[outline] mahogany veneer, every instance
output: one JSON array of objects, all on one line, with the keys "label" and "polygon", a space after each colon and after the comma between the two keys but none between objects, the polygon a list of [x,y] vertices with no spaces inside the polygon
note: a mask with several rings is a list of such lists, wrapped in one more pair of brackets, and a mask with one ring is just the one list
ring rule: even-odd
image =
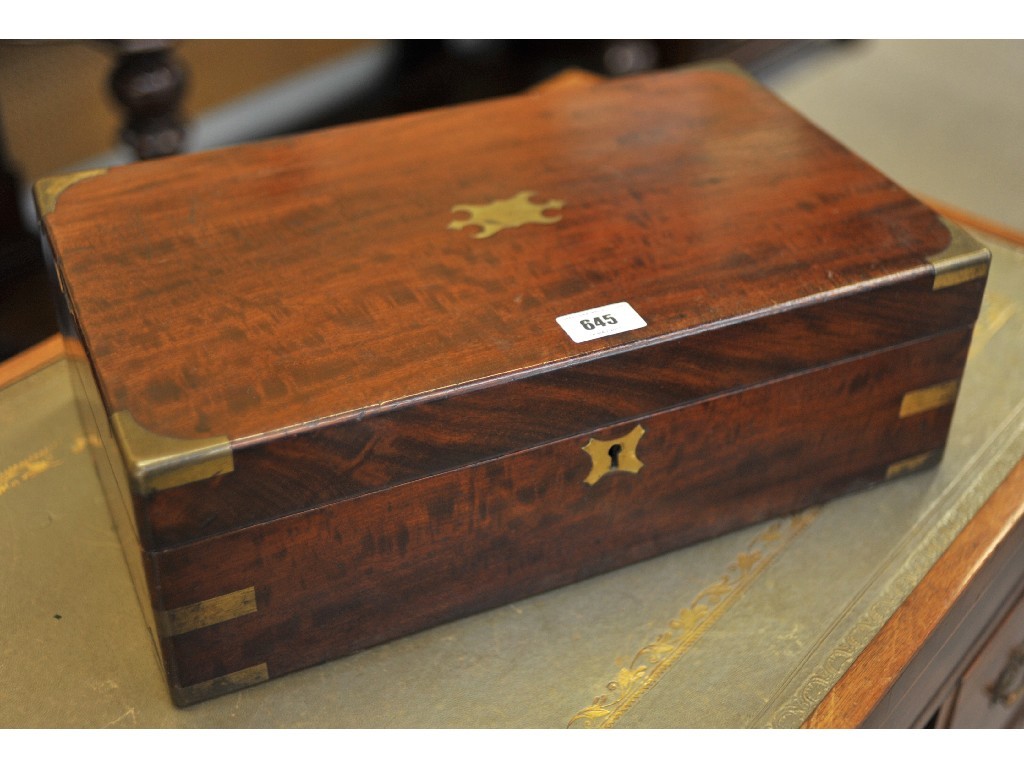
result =
[{"label": "mahogany veneer", "polygon": [[[749,524],[939,460],[983,287],[987,254],[957,235],[925,206],[740,74],[691,70],[539,93],[121,168],[39,187],[41,212],[83,392],[97,390],[84,413],[110,445],[100,464],[126,514],[120,528],[145,583],[175,700],[187,703]],[[581,343],[571,339],[555,318],[620,302],[628,302],[646,325]],[[527,195],[548,220],[488,234],[461,208]],[[591,438],[610,441],[611,473],[589,485],[590,458],[583,448]],[[639,474],[628,473],[622,438],[639,423]]]}]

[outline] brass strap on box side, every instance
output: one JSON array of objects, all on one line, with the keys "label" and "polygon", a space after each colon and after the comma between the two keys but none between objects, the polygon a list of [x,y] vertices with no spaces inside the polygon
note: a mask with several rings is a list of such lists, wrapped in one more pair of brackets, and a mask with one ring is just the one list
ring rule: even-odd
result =
[{"label": "brass strap on box side", "polygon": [[888,466],[885,475],[885,479],[888,480],[908,474],[932,465],[937,463],[943,452],[939,449],[934,449],[893,463]]},{"label": "brass strap on box side", "polygon": [[174,701],[182,707],[267,681],[269,677],[267,663],[261,663],[256,665],[206,681],[183,687],[174,686],[171,690]]},{"label": "brass strap on box side", "polygon": [[44,217],[54,212],[59,196],[71,186],[86,179],[104,174],[109,169],[99,168],[40,179],[34,186],[33,191],[39,217]]},{"label": "brass strap on box side", "polygon": [[984,277],[988,274],[991,257],[990,251],[978,242],[961,228],[945,219],[941,219],[944,225],[950,230],[952,237],[949,245],[945,250],[926,259],[932,266],[934,271],[933,290],[939,290]]},{"label": "brass strap on box side", "polygon": [[134,490],[144,496],[158,490],[163,490],[232,472],[234,468],[231,444],[226,436],[191,439],[174,438],[153,433],[141,426],[128,411],[119,411],[110,417],[112,430],[121,449]]},{"label": "brass strap on box side", "polygon": [[899,418],[904,418],[955,403],[959,388],[959,380],[954,379],[905,393],[902,399],[899,414]]},{"label": "brass strap on box side", "polygon": [[731,59],[720,58],[722,59],[709,59],[686,65],[685,69],[693,70],[717,71],[742,77],[751,83],[761,86],[761,83],[752,75]]},{"label": "brass strap on box side", "polygon": [[170,610],[160,612],[156,617],[160,637],[171,637],[247,615],[257,611],[256,593],[254,586]]},{"label": "brass strap on box side", "polygon": [[619,666],[618,675],[605,686],[605,692],[595,698],[592,704],[582,709],[569,721],[568,726],[580,725],[589,728],[611,728],[676,665],[690,653],[700,639],[756,584],[758,579],[792,543],[800,533],[809,527],[819,515],[821,508],[813,507],[783,520],[774,521],[765,527],[745,549],[739,551],[720,576],[715,578],[672,618],[664,631],[650,637],[650,642],[635,653],[629,666]]}]

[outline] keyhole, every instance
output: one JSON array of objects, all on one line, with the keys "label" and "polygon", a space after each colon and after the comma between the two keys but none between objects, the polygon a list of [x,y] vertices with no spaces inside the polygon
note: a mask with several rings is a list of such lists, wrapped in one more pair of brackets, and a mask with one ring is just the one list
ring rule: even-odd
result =
[{"label": "keyhole", "polygon": [[608,453],[611,459],[611,469],[618,469],[618,457],[622,450],[622,445],[617,443],[609,447]]}]

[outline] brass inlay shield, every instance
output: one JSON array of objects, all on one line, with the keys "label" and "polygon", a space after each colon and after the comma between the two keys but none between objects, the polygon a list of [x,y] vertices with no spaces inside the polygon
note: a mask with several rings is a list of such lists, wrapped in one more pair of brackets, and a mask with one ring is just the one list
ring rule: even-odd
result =
[{"label": "brass inlay shield", "polygon": [[230,443],[225,436],[195,439],[180,439],[156,434],[139,425],[128,411],[119,411],[111,416],[111,426],[121,450],[133,486],[140,495],[147,495],[155,491],[176,487],[233,471],[233,457]]},{"label": "brass inlay shield", "polygon": [[933,463],[939,458],[941,451],[937,449],[916,455],[900,461],[895,462],[889,465],[886,471],[885,477],[886,481],[915,471]]},{"label": "brass inlay shield", "polygon": [[608,473],[618,471],[627,472],[637,474],[643,465],[636,455],[637,443],[646,432],[641,425],[637,425],[630,433],[620,438],[604,441],[591,438],[581,449],[591,457],[592,467],[590,472],[584,481],[588,485],[593,485]]},{"label": "brass inlay shield", "polygon": [[913,415],[945,406],[955,402],[958,393],[959,385],[959,380],[952,380],[909,392],[903,396],[899,413],[900,418],[908,417]]},{"label": "brass inlay shield", "polygon": [[561,216],[549,216],[544,212],[548,209],[561,209],[565,203],[560,200],[549,200],[545,203],[534,203],[529,199],[537,193],[531,191],[522,191],[510,198],[494,200],[489,203],[479,205],[461,204],[451,207],[451,213],[465,212],[470,214],[470,218],[453,220],[446,227],[451,230],[460,230],[469,226],[477,226],[481,230],[472,236],[477,239],[488,238],[505,229],[515,228],[527,224],[552,224],[561,220]]},{"label": "brass inlay shield", "polygon": [[256,612],[257,608],[255,588],[249,587],[244,589],[160,613],[156,618],[161,637],[170,637],[223,622]]},{"label": "brass inlay shield", "polygon": [[39,216],[43,217],[52,213],[55,209],[59,197],[67,188],[80,181],[106,173],[108,169],[102,168],[82,171],[59,176],[49,177],[41,179],[34,184],[34,195]]},{"label": "brass inlay shield", "polygon": [[180,705],[189,705],[260,683],[269,680],[268,668],[266,662],[189,686],[172,688],[172,695],[176,703]]},{"label": "brass inlay shield", "polygon": [[934,269],[933,290],[938,290],[987,276],[991,257],[990,251],[965,232],[962,228],[943,219],[943,223],[949,228],[952,238],[948,247],[940,253],[926,258]]}]

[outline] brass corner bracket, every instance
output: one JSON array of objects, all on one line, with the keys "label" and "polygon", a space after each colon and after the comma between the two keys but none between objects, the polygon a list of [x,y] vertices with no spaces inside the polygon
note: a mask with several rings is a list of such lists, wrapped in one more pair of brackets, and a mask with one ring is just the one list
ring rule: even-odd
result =
[{"label": "brass corner bracket", "polygon": [[35,183],[33,191],[38,214],[40,218],[44,217],[54,212],[59,196],[71,186],[83,180],[104,174],[109,169],[99,168],[72,173],[59,176],[47,177],[39,180]]},{"label": "brass corner bracket", "polygon": [[234,468],[232,451],[229,440],[224,436],[194,439],[182,439],[156,434],[141,426],[128,411],[119,411],[111,416],[111,427],[120,448],[133,488],[140,496],[232,472]]},{"label": "brass corner bracket", "polygon": [[949,245],[940,253],[927,257],[927,261],[933,266],[934,272],[933,290],[939,290],[984,277],[988,274],[991,255],[989,249],[979,243],[958,225],[940,217],[941,221],[950,231],[952,237]]}]

